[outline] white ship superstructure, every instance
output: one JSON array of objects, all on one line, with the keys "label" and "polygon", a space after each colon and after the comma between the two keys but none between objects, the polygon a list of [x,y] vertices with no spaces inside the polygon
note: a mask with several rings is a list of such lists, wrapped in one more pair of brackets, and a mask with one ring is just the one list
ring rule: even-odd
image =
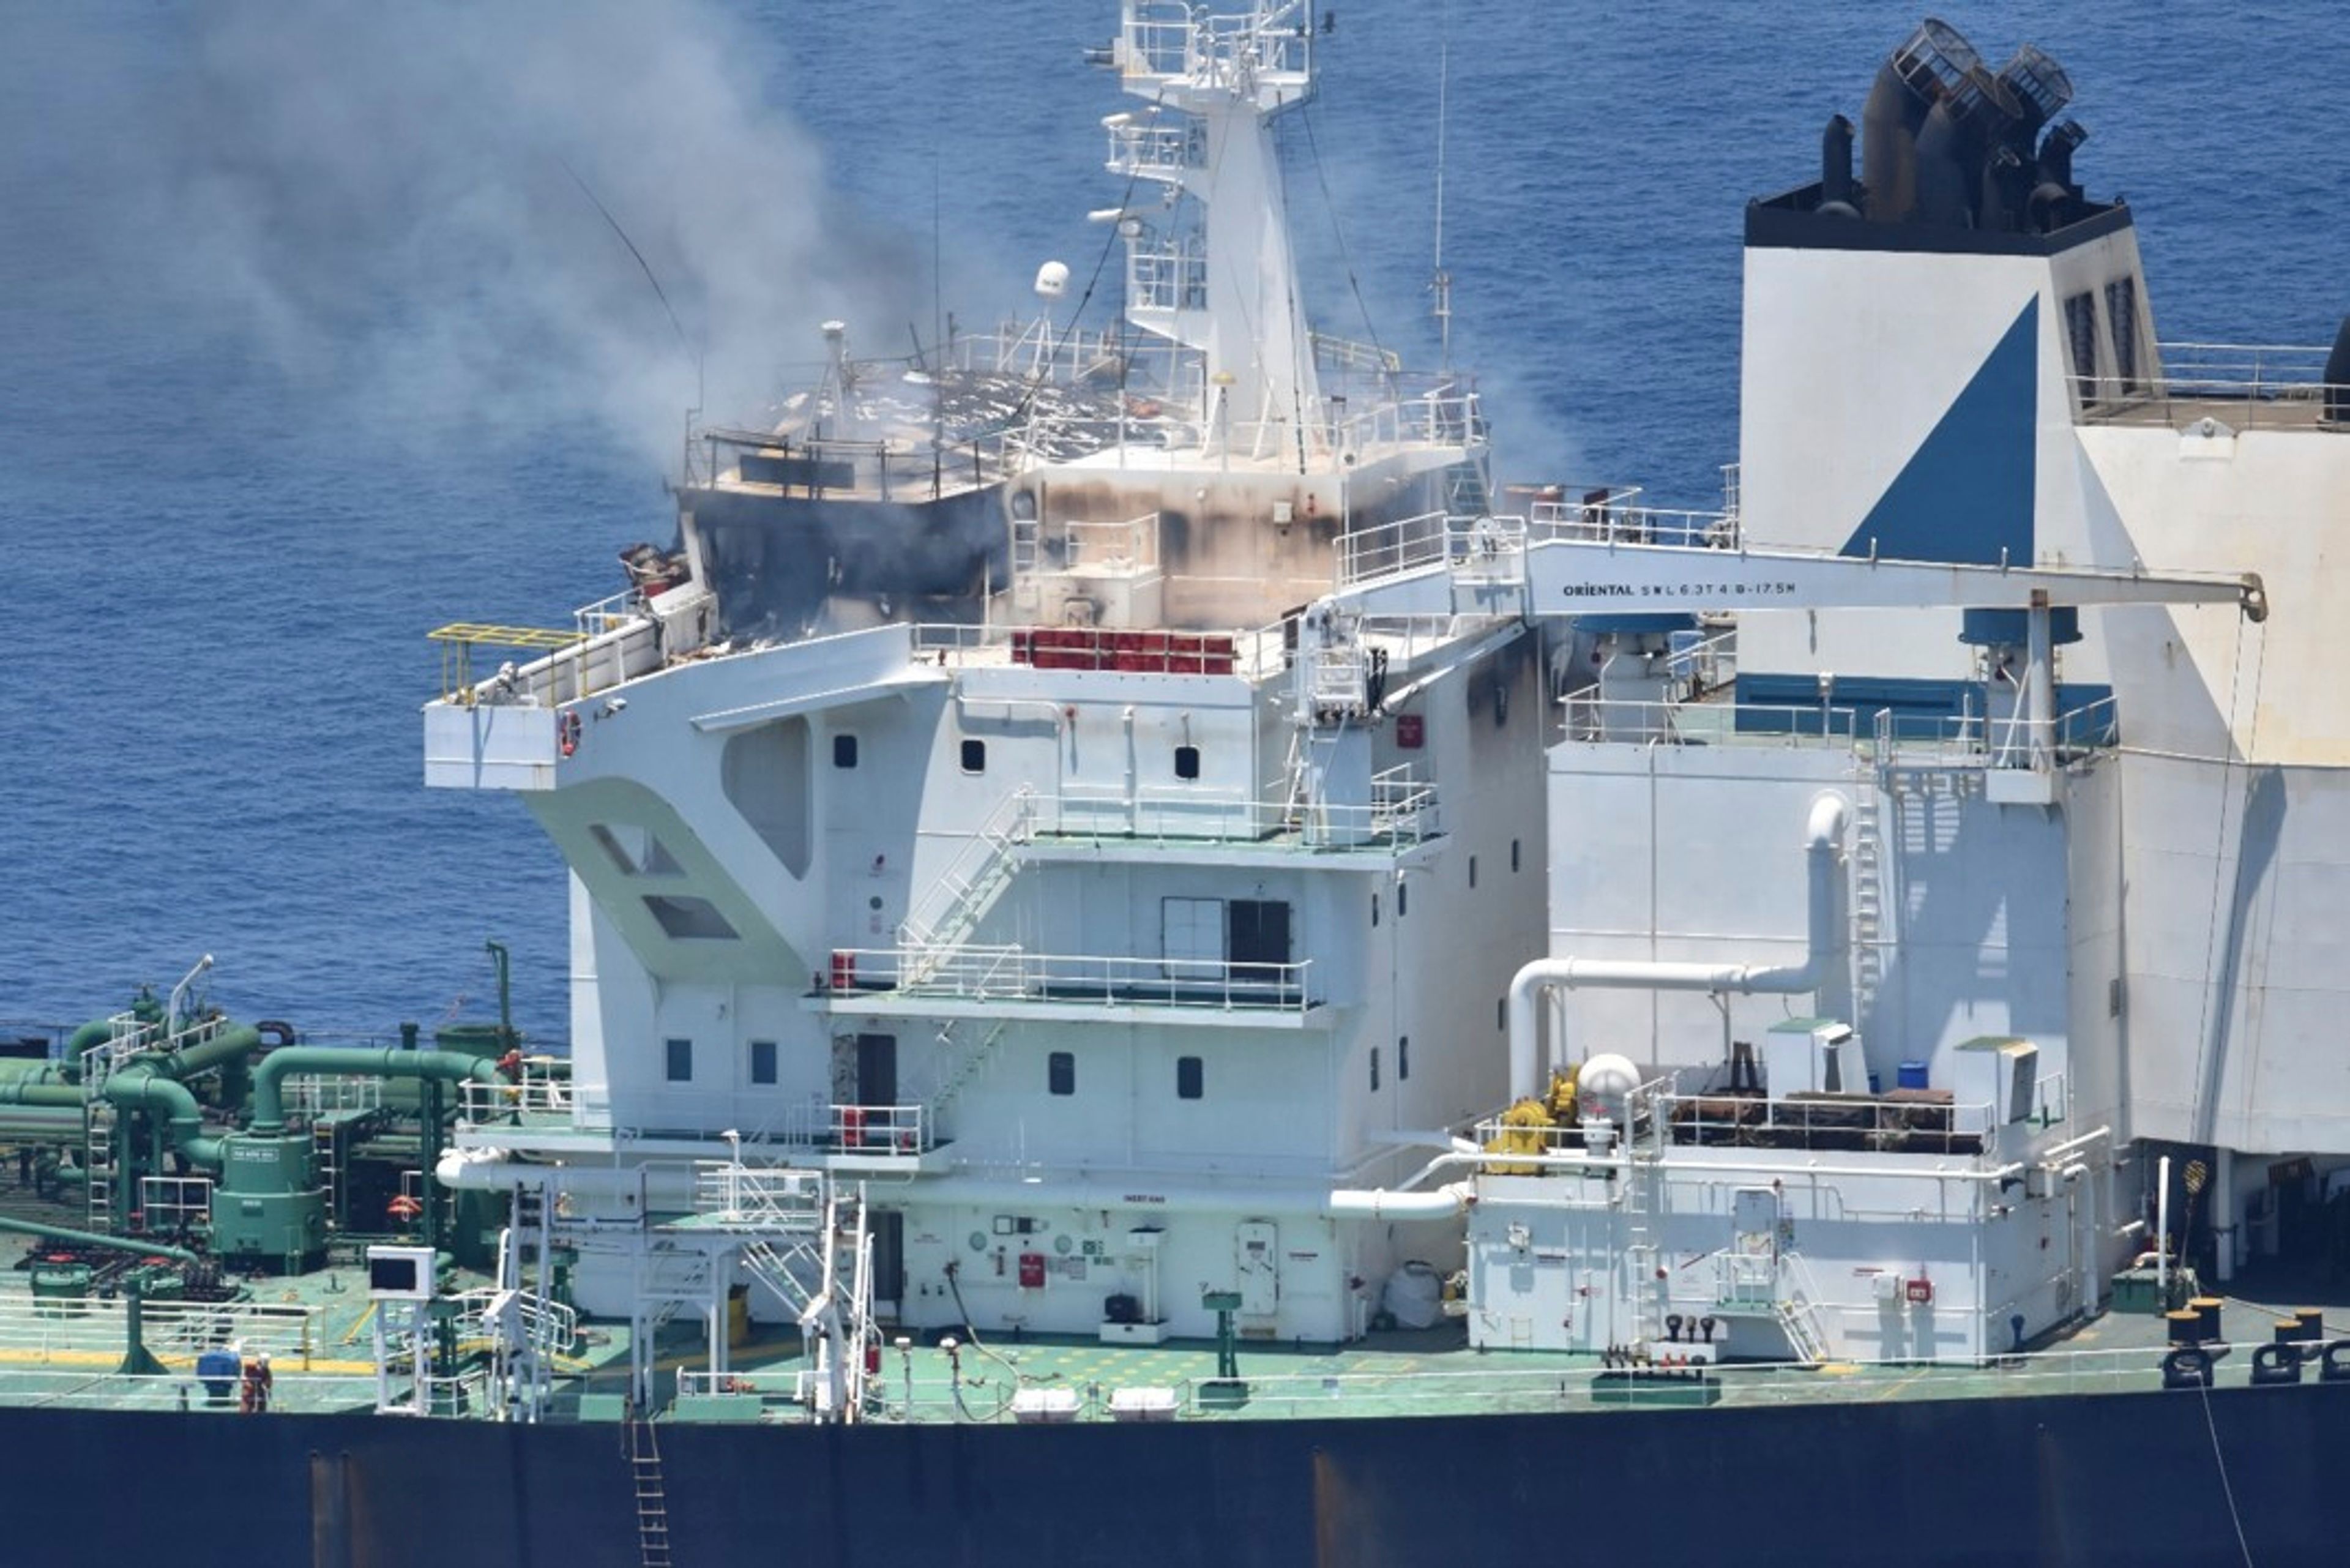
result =
[{"label": "white ship superstructure", "polygon": [[[1315,388],[1296,322],[1171,251],[1175,294],[1159,292],[1157,231],[1127,207],[1131,317],[1202,368],[1192,424],[1024,467],[1001,484],[1002,563],[977,617],[869,624],[839,557],[743,556],[743,477],[684,493],[679,547],[634,560],[636,585],[525,668],[458,673],[425,717],[429,783],[518,791],[572,867],[571,1073],[480,1104],[444,1181],[548,1191],[588,1311],[703,1316],[717,1374],[734,1292],[820,1340],[816,1409],[853,1415],[879,1323],[911,1331],[1347,1342],[1412,1299],[1388,1282],[1455,1269],[1471,1345],[1677,1358],[1975,1360],[2004,1355],[2097,1310],[2114,1270],[2170,1238],[2141,1217],[2156,1137],[2214,1141],[2224,1269],[2258,1178],[2232,1164],[2215,1107],[2287,1120],[2232,1146],[2338,1158],[2316,1030],[2324,919],[2303,942],[2266,929],[2288,895],[2326,911],[2324,718],[2286,705],[2266,638],[2314,653],[2324,559],[2305,529],[2189,541],[2190,512],[2254,526],[2249,479],[2326,506],[2334,393],[2186,401],[2137,333],[2146,307],[2126,213],[2071,184],[2063,72],[2029,49],[1995,78],[1937,23],[1896,53],[1871,109],[1872,187],[1850,179],[1851,126],[1832,121],[1822,184],[1752,208],[1742,510],[1667,514],[1618,490],[1537,492],[1528,517],[1360,504],[1366,473],[1482,481],[1474,421],[1382,450],[1302,417]],[[1209,254],[1288,267],[1264,123],[1305,89],[1303,16],[1282,6],[1228,22],[1129,5],[1114,57],[1179,123],[1113,119],[1113,144],[1185,202],[1201,140],[1244,170],[1254,224],[1208,222]],[[2317,1085],[2314,1121],[2248,1089],[2242,1033],[2292,1044],[2260,1070]],[[830,525],[895,525],[863,496]],[[1243,375],[1235,322],[1272,330]],[[795,632],[779,596],[825,607]],[[1203,529],[1202,496],[1244,499]],[[449,628],[460,655],[498,628]]]},{"label": "white ship superstructure", "polygon": [[[503,1186],[557,1173],[585,1307],[645,1321],[687,1309],[716,1324],[733,1286],[760,1282],[754,1311],[805,1316],[835,1281],[904,1328],[1012,1327],[1136,1340],[1210,1334],[1225,1310],[1243,1335],[1331,1343],[1360,1335],[1399,1253],[1397,1220],[1458,1210],[1459,1193],[1371,1197],[1503,1095],[1503,996],[1541,932],[1543,664],[1534,630],[1515,615],[1271,618],[1331,587],[1346,538],[1356,571],[1447,538],[1446,496],[1483,497],[1483,435],[1465,390],[1409,395],[1384,360],[1369,402],[1319,392],[1288,255],[1268,122],[1309,89],[1310,27],[1295,5],[1227,18],[1133,4],[1116,49],[1124,85],[1155,108],[1112,118],[1113,166],[1165,206],[1114,215],[1130,252],[1128,318],[1163,339],[1179,404],[1120,407],[1150,429],[1074,456],[1024,462],[988,487],[1003,570],[967,620],[909,622],[933,601],[856,589],[856,572],[733,506],[759,487],[741,475],[683,492],[678,547],[636,553],[632,591],[582,613],[579,638],[485,681],[469,668],[427,714],[428,783],[518,790],[572,867],[573,1056],[568,1081],[531,1086],[509,1118],[486,1104],[457,1179]],[[691,1165],[717,1158],[866,1182],[846,1262],[761,1266],[786,1205],[712,1204]],[[881,495],[827,494],[835,528],[896,527]],[[460,626],[444,634],[457,658],[510,633]],[[780,597],[824,606],[796,629],[776,615]]]},{"label": "white ship superstructure", "polygon": [[[2126,1140],[2163,1140],[2210,1163],[2219,1272],[2278,1247],[2281,1209],[2350,1153],[2350,1085],[2334,1043],[2350,992],[2339,931],[2350,892],[2340,847],[2350,828],[2350,707],[2330,691],[2350,507],[2350,322],[2332,348],[2161,343],[2130,209],[2085,197],[2070,164],[2087,132],[2058,116],[2072,88],[2053,60],[2026,49],[1993,77],[1956,33],[1931,23],[1898,51],[1868,101],[1862,201],[1852,204],[1849,125],[1819,186],[1754,204],[1747,226],[1742,441],[1745,523],[1751,539],[1846,553],[2090,566],[2129,572],[2252,571],[2267,585],[2275,613],[2257,625],[2220,608],[2151,605],[2084,611],[2077,646],[2056,645],[2063,704],[2108,736],[2107,757],[2051,810],[2072,846],[2063,933],[2073,951],[2063,991],[2028,999],[1985,977],[1984,1026],[2028,1030],[2059,1009],[2070,1017],[2074,1054],[2105,1064],[2095,1080],[2076,1075],[2075,1101]],[[1741,693],[1762,703],[1806,701],[1816,685],[1861,711],[1887,706],[1905,729],[1960,728],[1986,715],[1965,701],[2007,646],[1998,628],[1950,610],[1935,616],[1838,613],[1753,627],[1742,641]],[[1938,897],[1894,880],[1886,884],[1880,940],[1905,953],[1943,918]],[[1878,1033],[1918,1023],[1922,1001],[1898,960],[1859,1023]],[[1887,836],[1936,833],[1932,803],[1889,801]],[[1939,184],[1947,194],[1914,209],[1878,193]],[[2033,909],[2012,902],[2011,936]]]}]

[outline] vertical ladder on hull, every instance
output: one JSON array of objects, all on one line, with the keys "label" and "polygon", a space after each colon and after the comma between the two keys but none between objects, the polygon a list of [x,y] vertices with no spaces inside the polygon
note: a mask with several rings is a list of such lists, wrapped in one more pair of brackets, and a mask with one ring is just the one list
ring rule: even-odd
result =
[{"label": "vertical ladder on hull", "polygon": [[673,1568],[666,1506],[665,1484],[653,1420],[639,1412],[631,1399],[627,1424],[641,1568]]},{"label": "vertical ladder on hull", "polygon": [[1011,567],[1015,582],[1035,574],[1039,565],[1041,518],[1033,515],[1025,518],[1014,516],[1012,523],[1011,545]]},{"label": "vertical ladder on hull", "polygon": [[113,1195],[118,1174],[115,1157],[116,1108],[110,1101],[94,1096],[86,1103],[84,1162],[88,1222],[88,1230],[104,1234],[112,1232]]}]

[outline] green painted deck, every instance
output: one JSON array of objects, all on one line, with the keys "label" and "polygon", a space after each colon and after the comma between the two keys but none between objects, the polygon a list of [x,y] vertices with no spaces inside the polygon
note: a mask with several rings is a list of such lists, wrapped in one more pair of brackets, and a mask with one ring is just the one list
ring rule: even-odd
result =
[{"label": "green painted deck", "polygon": [[[1599,1358],[1570,1354],[1472,1350],[1457,1321],[1422,1332],[1388,1331],[1342,1347],[1242,1342],[1239,1390],[1219,1385],[1212,1341],[1109,1345],[1090,1339],[986,1335],[949,1354],[935,1331],[886,1339],[866,1418],[891,1422],[1011,1422],[1015,1392],[1060,1391],[1066,1420],[1108,1421],[1119,1390],[1165,1389],[1179,1420],[1248,1420],[1307,1417],[1411,1417],[1504,1412],[1600,1413],[1621,1407],[1595,1396]],[[1979,1366],[1727,1366],[1710,1373],[1726,1407],[2135,1392],[2158,1388],[2167,1325],[2153,1314],[2112,1312],[2081,1322],[2025,1355]],[[194,1356],[227,1330],[198,1309],[149,1310],[146,1343],[166,1366],[164,1376],[121,1376],[121,1303],[95,1301],[82,1313],[41,1312],[15,1264],[30,1248],[12,1238],[0,1244],[0,1404],[235,1410],[235,1393],[215,1401],[194,1377]],[[272,1310],[274,1405],[281,1410],[366,1410],[375,1403],[372,1309],[362,1269],[348,1262],[296,1277],[263,1275],[242,1281],[253,1303]],[[658,1332],[655,1406],[671,1419],[802,1421],[802,1379],[811,1371],[796,1334],[762,1327],[713,1375],[699,1320],[676,1318]],[[2350,1337],[2350,1293],[2311,1279],[2253,1278],[2227,1298],[2223,1328],[2235,1343],[2214,1369],[2218,1386],[2249,1383],[2253,1353],[2293,1306],[2326,1308],[2328,1337]],[[589,1321],[575,1354],[561,1361],[554,1402],[557,1418],[617,1419],[628,1385],[628,1325]]]}]

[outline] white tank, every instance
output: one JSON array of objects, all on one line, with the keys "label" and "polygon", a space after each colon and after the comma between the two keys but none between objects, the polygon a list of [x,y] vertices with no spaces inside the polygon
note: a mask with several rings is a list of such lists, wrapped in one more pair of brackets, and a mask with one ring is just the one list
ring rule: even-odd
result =
[{"label": "white tank", "polygon": [[1039,269],[1034,284],[1035,292],[1041,298],[1047,300],[1058,299],[1065,295],[1070,278],[1070,270],[1066,263],[1055,260],[1045,263]]}]

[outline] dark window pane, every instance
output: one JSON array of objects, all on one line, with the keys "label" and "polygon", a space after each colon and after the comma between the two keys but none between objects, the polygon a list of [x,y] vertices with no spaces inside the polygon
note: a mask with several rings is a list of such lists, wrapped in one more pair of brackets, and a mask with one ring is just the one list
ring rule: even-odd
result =
[{"label": "dark window pane", "polygon": [[751,1080],[755,1085],[775,1085],[777,1081],[777,1047],[775,1042],[769,1040],[754,1040],[750,1044],[751,1058]]},{"label": "dark window pane", "polygon": [[837,768],[850,769],[858,766],[858,737],[853,734],[836,734],[833,738],[833,762]]},{"label": "dark window pane", "polygon": [[1256,983],[1276,982],[1283,978],[1280,967],[1290,961],[1290,907],[1285,901],[1233,899],[1227,904],[1227,954],[1234,981]]},{"label": "dark window pane", "polygon": [[692,1075],[692,1044],[690,1039],[671,1038],[665,1041],[665,1069],[667,1080],[671,1082],[690,1082]]},{"label": "dark window pane", "polygon": [[1174,757],[1174,774],[1179,780],[1196,781],[1201,775],[1201,761],[1199,748],[1191,744],[1175,747]]},{"label": "dark window pane", "polygon": [[1201,1099],[1203,1092],[1203,1059],[1197,1056],[1181,1056],[1177,1061],[1177,1090],[1179,1098],[1191,1100]]},{"label": "dark window pane", "polygon": [[986,747],[983,740],[967,739],[961,742],[961,767],[965,773],[976,774],[984,772],[986,762]]},{"label": "dark window pane", "polygon": [[1075,1091],[1075,1061],[1073,1053],[1055,1052],[1048,1054],[1048,1090],[1051,1095],[1061,1096],[1073,1096]]}]

